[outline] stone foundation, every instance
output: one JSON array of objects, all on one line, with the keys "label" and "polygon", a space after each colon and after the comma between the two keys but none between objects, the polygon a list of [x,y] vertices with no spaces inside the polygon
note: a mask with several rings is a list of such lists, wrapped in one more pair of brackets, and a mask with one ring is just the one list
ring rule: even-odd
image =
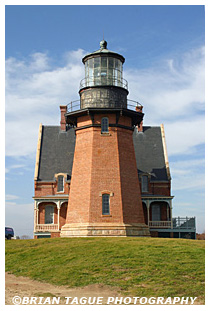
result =
[{"label": "stone foundation", "polygon": [[84,224],[78,224],[74,223],[76,224],[67,224],[62,227],[61,233],[61,237],[101,237],[105,236],[110,237],[119,237],[123,236],[140,237],[150,237],[149,228],[144,224],[128,224],[108,223],[104,223],[98,224],[94,223]]}]

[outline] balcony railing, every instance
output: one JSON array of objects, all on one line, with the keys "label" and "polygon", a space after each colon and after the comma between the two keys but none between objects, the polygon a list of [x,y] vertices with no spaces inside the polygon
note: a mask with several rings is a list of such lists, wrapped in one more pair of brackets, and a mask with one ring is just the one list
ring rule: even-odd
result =
[{"label": "balcony railing", "polygon": [[159,228],[171,228],[171,221],[149,221],[149,227],[152,228],[154,227]]},{"label": "balcony railing", "polygon": [[177,217],[172,219],[173,223],[173,228],[178,229],[194,229],[196,228],[196,224],[195,217]]},{"label": "balcony railing", "polygon": [[[68,104],[67,105],[67,112],[72,112],[77,111],[81,109],[80,106],[80,100],[77,100],[73,101]],[[142,106],[139,102],[132,100],[127,99],[127,108],[133,110],[137,109],[136,108],[136,107],[140,107]],[[122,108],[125,108],[122,104],[122,107],[121,107],[121,103],[118,107]],[[96,108],[96,106],[93,107]]]},{"label": "balcony railing", "polygon": [[[172,218],[172,229],[183,230],[195,230],[196,228],[196,226],[195,217],[174,217],[176,218]],[[171,228],[171,221],[149,221],[149,227],[152,228]]]},{"label": "balcony railing", "polygon": [[101,86],[116,86],[121,87],[127,90],[128,90],[128,84],[127,80],[123,79],[124,78],[119,79],[114,77],[104,76],[100,76],[102,77],[91,77],[82,79],[80,83],[80,89],[82,89],[86,87]]},{"label": "balcony railing", "polygon": [[35,230],[38,232],[54,232],[59,230],[58,228],[58,224],[38,224],[35,226]]}]

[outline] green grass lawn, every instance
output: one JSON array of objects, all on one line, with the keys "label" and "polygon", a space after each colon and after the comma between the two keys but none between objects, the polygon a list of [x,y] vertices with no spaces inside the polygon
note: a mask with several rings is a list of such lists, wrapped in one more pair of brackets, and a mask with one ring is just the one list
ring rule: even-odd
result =
[{"label": "green grass lawn", "polygon": [[65,285],[71,287],[82,287],[91,284],[100,284],[118,287],[123,295],[143,297],[173,297],[177,296],[182,297],[198,297],[203,303],[204,299],[205,245],[204,241],[179,239],[137,238],[108,238],[64,238],[29,240],[14,240],[6,241],[6,271],[17,275],[26,276],[41,281],[45,281],[57,285]]}]

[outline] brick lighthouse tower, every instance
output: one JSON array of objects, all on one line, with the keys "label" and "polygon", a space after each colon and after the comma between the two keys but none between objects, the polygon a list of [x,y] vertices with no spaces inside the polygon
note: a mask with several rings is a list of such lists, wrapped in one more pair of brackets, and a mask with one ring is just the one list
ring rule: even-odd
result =
[{"label": "brick lighthouse tower", "polygon": [[66,123],[75,127],[76,140],[66,222],[61,231],[61,237],[86,236],[149,236],[149,229],[144,222],[144,217],[133,142],[133,133],[134,127],[142,122],[143,112],[127,109],[127,97],[128,93],[127,82],[123,78],[122,66],[125,60],[122,55],[107,50],[107,42],[103,40],[100,44],[100,49],[85,56],[82,60],[85,66],[85,78],[81,81],[79,93],[80,97],[80,110],[66,112]]}]

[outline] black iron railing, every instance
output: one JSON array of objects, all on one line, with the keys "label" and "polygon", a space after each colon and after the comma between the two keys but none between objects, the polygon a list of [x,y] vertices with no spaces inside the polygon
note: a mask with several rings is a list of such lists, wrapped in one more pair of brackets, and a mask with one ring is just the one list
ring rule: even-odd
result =
[{"label": "black iron railing", "polygon": [[173,228],[176,229],[195,229],[196,227],[195,217],[176,217],[172,219],[173,223]]},{"label": "black iron railing", "polygon": [[[80,100],[76,100],[74,101],[73,101],[68,104],[67,105],[67,112],[73,112],[81,109],[80,106]],[[141,108],[142,106],[139,102],[132,100],[127,99],[127,108],[133,110],[137,109],[135,108],[137,107]],[[121,104],[118,104],[118,108],[125,108],[125,107],[122,103],[122,107]],[[96,108],[96,104],[95,106],[92,107]],[[91,106],[88,107],[91,108]],[[112,106],[111,108],[113,108]]]}]

